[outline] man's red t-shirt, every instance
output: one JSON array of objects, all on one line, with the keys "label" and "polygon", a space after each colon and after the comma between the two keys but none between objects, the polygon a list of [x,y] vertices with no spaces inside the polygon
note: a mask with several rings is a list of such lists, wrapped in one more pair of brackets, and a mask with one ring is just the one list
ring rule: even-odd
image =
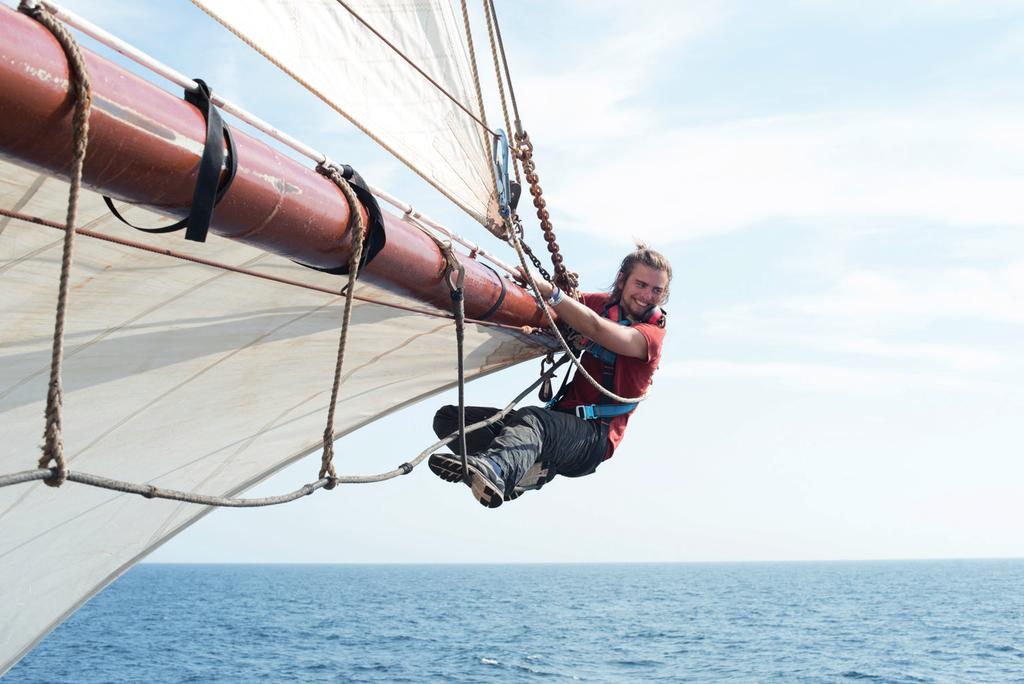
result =
[{"label": "man's red t-shirt", "polygon": [[[617,356],[614,379],[614,393],[624,397],[638,397],[646,392],[659,365],[665,332],[665,328],[649,323],[634,323],[631,327],[637,330],[646,338],[648,347],[648,359],[642,359],[621,355]],[[577,405],[610,404],[616,403],[601,393],[584,378],[576,376],[569,385],[562,400],[555,407],[573,413]],[[608,418],[608,448],[605,458],[610,458],[615,449],[621,441],[631,413]],[[602,315],[609,298],[609,293],[585,293],[583,297],[583,304]],[[581,364],[593,378],[600,383],[603,376],[603,363],[591,354],[584,354]]]}]

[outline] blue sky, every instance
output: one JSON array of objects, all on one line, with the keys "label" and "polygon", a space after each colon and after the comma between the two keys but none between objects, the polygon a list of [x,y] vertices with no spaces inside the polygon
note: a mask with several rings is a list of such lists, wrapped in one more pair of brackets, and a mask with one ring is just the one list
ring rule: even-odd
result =
[{"label": "blue sky", "polygon": [[[1022,556],[1024,349],[1024,7],[1019,2],[935,0],[623,3],[579,0],[498,4],[519,101],[562,248],[588,289],[604,289],[634,236],[668,254],[675,268],[668,340],[652,398],[636,413],[620,451],[591,478],[563,481],[492,512],[424,470],[387,484],[344,488],[272,510],[214,512],[151,556],[153,561],[370,562],[710,561],[715,560]],[[366,176],[508,259],[513,255],[412,176],[187,3],[68,2],[68,6],[212,87],[293,135],[364,171]],[[408,459],[432,440],[429,419],[440,398],[381,421],[339,443],[345,472],[372,472]],[[470,403],[502,404],[535,376],[535,363],[470,385]],[[316,476],[316,455],[276,475],[252,493],[279,493]]]}]

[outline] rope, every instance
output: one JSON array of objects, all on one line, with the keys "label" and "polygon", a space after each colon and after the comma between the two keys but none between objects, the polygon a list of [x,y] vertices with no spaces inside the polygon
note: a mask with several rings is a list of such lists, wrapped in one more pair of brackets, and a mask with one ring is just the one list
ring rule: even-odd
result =
[{"label": "rope", "polygon": [[18,9],[34,18],[51,32],[60,44],[68,60],[69,76],[69,92],[74,98],[72,161],[70,171],[70,186],[64,237],[52,349],[50,375],[45,416],[44,444],[39,462],[39,468],[47,468],[50,463],[54,464],[52,475],[43,481],[49,486],[59,487],[67,477],[67,469],[63,446],[62,423],[63,388],[62,383],[64,334],[68,302],[69,278],[73,259],[75,230],[83,169],[88,141],[88,127],[92,96],[88,72],[81,53],[74,39],[66,28],[40,5],[31,6],[23,0]]},{"label": "rope", "polygon": [[526,278],[531,288],[536,302],[545,315],[551,330],[569,359],[571,359],[578,372],[595,388],[602,394],[617,402],[626,403],[639,403],[648,397],[648,391],[638,397],[632,398],[622,397],[607,389],[591,376],[583,367],[581,362],[576,356],[555,323],[550,311],[539,294],[539,290],[527,263],[518,235],[514,230],[509,232],[511,241],[516,251]]},{"label": "rope", "polygon": [[323,451],[319,478],[329,480],[328,489],[334,488],[337,477],[333,463],[334,449],[334,420],[352,308],[355,285],[362,256],[366,227],[361,210],[361,205],[354,191],[346,180],[336,168],[322,164],[317,166],[317,171],[335,183],[346,197],[350,208],[349,227],[352,246],[348,266],[348,281],[344,288],[345,302],[333,383],[326,425],[323,435]]},{"label": "rope", "polygon": [[[323,477],[284,495],[261,498],[240,498],[213,496],[162,488],[147,484],[132,483],[76,471],[66,471],[66,480],[94,487],[140,495],[152,499],[166,499],[195,504],[220,507],[261,507],[287,503],[322,489],[328,489],[336,484],[362,484],[386,481],[409,473],[430,455],[459,437],[459,432],[454,432],[446,437],[432,444],[417,455],[414,459],[386,472],[370,475]],[[513,399],[503,410],[488,418],[465,427],[467,433],[481,429],[505,418],[519,402],[546,380],[550,380],[557,367],[563,363],[562,359]],[[56,468],[39,468],[0,476],[0,488],[16,484],[51,478],[56,475]]]},{"label": "rope", "polygon": [[[498,39],[495,38],[495,33],[497,21],[492,3],[487,0],[483,0],[484,10],[488,32],[488,36],[500,99],[506,131],[512,132],[504,84],[505,80],[502,76],[498,58],[497,45],[500,41],[500,29],[498,29]],[[516,181],[521,187],[520,163],[517,155],[513,155],[513,167],[515,174]],[[517,110],[516,115],[516,132],[521,128]],[[504,49],[502,45],[502,57],[504,60]],[[511,81],[509,81],[509,88],[511,93]],[[506,62],[506,76],[508,74]],[[462,1],[465,9],[465,0]]]},{"label": "rope", "polygon": [[[475,52],[474,45],[466,0],[461,0],[461,7],[469,54],[471,73],[481,118],[487,129],[486,117]],[[496,193],[497,181],[493,164],[488,164],[492,185]],[[492,157],[486,138],[481,138],[484,156],[489,159]],[[497,133],[491,133],[495,138]]]},{"label": "rope", "polygon": [[511,77],[509,69],[498,20],[493,0],[484,0],[485,10],[489,8],[488,19],[489,25],[492,18],[503,65],[515,116],[516,132],[522,132],[521,121]]}]

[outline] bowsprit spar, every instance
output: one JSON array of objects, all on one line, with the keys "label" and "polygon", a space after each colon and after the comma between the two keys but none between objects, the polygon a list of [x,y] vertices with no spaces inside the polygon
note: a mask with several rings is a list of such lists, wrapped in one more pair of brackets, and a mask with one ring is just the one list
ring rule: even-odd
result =
[{"label": "bowsprit spar", "polygon": [[[349,481],[376,481],[406,473],[430,450],[381,475],[346,477],[334,473],[333,441],[387,413],[471,379],[566,346],[543,302],[508,278],[511,267],[330,159],[53,3],[22,2],[19,12],[0,6],[0,280],[0,416],[4,441],[1,461],[0,513],[0,675],[83,602],[214,505],[256,505],[274,502],[230,499],[296,459],[323,450],[320,477],[291,496]],[[483,10],[501,102],[503,129],[487,123],[466,5],[355,0],[198,0],[194,3],[363,130],[489,231],[548,275],[525,245],[514,208],[516,185],[527,182],[553,259],[554,279],[568,292],[576,280],[561,261],[504,58],[494,5],[485,0]],[[134,76],[106,58],[77,47],[70,24],[186,89],[186,99]],[[220,118],[227,112],[316,162],[316,171]],[[177,219],[186,234],[128,226],[169,226]],[[378,198],[398,208],[400,216],[379,209]]]}]

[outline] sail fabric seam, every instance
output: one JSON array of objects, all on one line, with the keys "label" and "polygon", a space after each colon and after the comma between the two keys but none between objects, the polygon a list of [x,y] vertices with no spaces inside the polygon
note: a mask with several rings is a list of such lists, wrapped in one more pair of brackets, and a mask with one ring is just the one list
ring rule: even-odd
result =
[{"label": "sail fabric seam", "polygon": [[[70,460],[76,460],[120,428],[127,424],[169,396],[181,390],[201,376],[210,372],[218,366],[255,345],[262,340],[306,317],[314,314],[326,304],[314,310],[306,312],[281,324],[276,328],[267,331],[236,349],[231,350],[196,371],[190,376],[182,380],[145,404],[136,407],[128,414],[99,434],[87,444],[82,447]],[[225,274],[218,274],[217,276],[194,286],[191,291],[196,291]]]},{"label": "sail fabric seam", "polygon": [[[13,205],[13,211],[19,211],[27,205],[46,181],[48,176],[40,174],[25,191],[22,195]],[[10,221],[10,217],[5,217],[4,220],[0,220],[0,235],[2,235]],[[0,273],[3,273],[3,268],[0,268]]]},{"label": "sail fabric seam", "polygon": [[470,110],[445,88],[439,84],[412,60],[353,9],[345,0],[336,0],[336,2],[346,9],[349,13],[390,48],[438,90],[469,116],[485,130],[493,136],[497,134],[488,125],[485,118],[481,118],[473,114]]},{"label": "sail fabric seam", "polygon": [[320,90],[258,46],[256,43],[227,23],[203,4],[202,0],[191,0],[195,5],[254,50],[333,109],[343,116],[372,140],[416,173],[439,192],[479,223],[486,226],[488,222],[486,217],[470,208],[465,202],[459,199],[441,185],[429,174],[371,131],[354,117],[337,105]]},{"label": "sail fabric seam", "polygon": [[[179,298],[186,296],[192,292],[196,291],[230,272],[226,271],[221,273],[216,273],[205,280],[194,284],[187,289],[179,292],[169,299],[161,301],[119,322],[115,325],[111,325],[101,330],[96,331],[93,337],[77,344],[65,354],[65,358],[72,357],[102,340],[115,332],[129,326],[149,314]],[[34,372],[14,383],[0,390],[0,400],[6,397],[13,391],[44,372],[45,368]],[[255,262],[260,257],[254,257],[249,263]]]}]

